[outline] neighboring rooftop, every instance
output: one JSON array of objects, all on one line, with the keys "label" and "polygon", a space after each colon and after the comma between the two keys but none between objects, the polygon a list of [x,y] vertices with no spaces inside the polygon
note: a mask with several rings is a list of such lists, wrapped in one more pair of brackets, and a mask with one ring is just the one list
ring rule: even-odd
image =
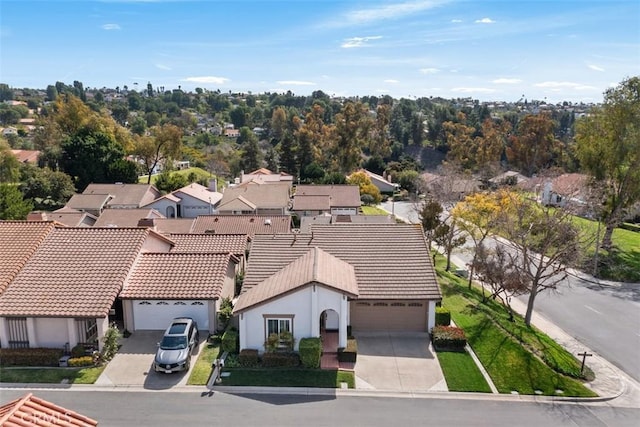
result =
[{"label": "neighboring rooftop", "polygon": [[288,215],[207,215],[196,218],[191,232],[196,233],[237,234],[246,234],[252,239],[254,235],[261,234],[289,233],[291,229],[291,217]]},{"label": "neighboring rooftop", "polygon": [[246,199],[258,209],[279,208],[286,208],[290,200],[290,183],[283,183],[281,182],[265,184],[251,181],[246,183],[231,187],[226,188],[219,206],[218,207],[219,210],[228,210],[224,206],[240,197]]},{"label": "neighboring rooftop", "polygon": [[154,209],[146,208],[134,208],[130,209],[105,209],[97,220],[94,225],[96,227],[138,227],[141,219],[158,218],[164,218],[164,216]]},{"label": "neighboring rooftop", "polygon": [[52,403],[28,393],[24,396],[14,400],[0,407],[0,425],[7,427],[20,427],[51,426],[49,427],[62,426],[70,427],[77,426],[81,427],[98,426],[97,421],[75,412]]},{"label": "neighboring rooftop", "polygon": [[[361,206],[359,187],[356,185],[297,185],[293,200],[293,210],[308,210],[325,209],[347,207],[356,208]],[[320,208],[315,208],[321,204],[326,207]],[[307,208],[307,206],[315,206],[311,208]]]},{"label": "neighboring rooftop", "polygon": [[135,184],[117,183],[115,184],[89,184],[85,189],[82,194],[87,195],[110,195],[114,198],[108,202],[108,207],[118,207],[139,208],[153,201],[161,196],[161,192],[152,185],[142,184]]},{"label": "neighboring rooftop", "polygon": [[246,234],[172,234],[167,237],[175,243],[170,252],[173,253],[230,253],[234,255],[244,256],[247,249],[248,237]]}]

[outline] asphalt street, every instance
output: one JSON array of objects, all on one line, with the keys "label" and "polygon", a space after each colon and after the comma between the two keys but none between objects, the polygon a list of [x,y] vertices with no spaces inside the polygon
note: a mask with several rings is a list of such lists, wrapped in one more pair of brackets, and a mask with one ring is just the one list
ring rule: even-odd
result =
[{"label": "asphalt street", "polygon": [[[360,397],[325,395],[234,395],[222,393],[176,392],[78,391],[71,390],[59,391],[35,390],[37,396],[97,420],[100,426],[174,426],[178,425],[199,426],[313,426],[334,426],[338,425],[379,427],[436,425],[441,426],[517,426],[521,427],[558,426],[637,426],[640,409],[613,408],[605,404],[588,406],[580,404],[458,399],[452,398],[434,398]],[[22,396],[27,390],[4,390],[0,391],[2,402]]]},{"label": "asphalt street", "polygon": [[[632,284],[600,284],[593,278],[582,279],[571,275],[564,284],[560,285],[557,291],[546,291],[536,296],[535,311],[546,318],[628,374],[636,381],[640,381],[640,286]],[[393,207],[396,214],[413,222],[419,222],[414,203],[396,202]],[[471,261],[472,255],[469,245],[453,252],[466,263]],[[386,201],[382,206],[390,212],[392,208],[392,204]],[[527,297],[520,297],[526,302]]]}]

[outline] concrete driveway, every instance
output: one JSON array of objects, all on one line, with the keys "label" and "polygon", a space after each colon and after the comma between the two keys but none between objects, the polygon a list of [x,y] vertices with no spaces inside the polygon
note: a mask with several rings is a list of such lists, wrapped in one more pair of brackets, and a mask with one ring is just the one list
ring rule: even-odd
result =
[{"label": "concrete driveway", "polygon": [[[95,385],[130,386],[141,386],[148,389],[159,390],[168,389],[177,385],[186,385],[190,372],[180,372],[169,374],[157,373],[151,368],[157,348],[157,343],[161,341],[164,331],[136,331],[127,338],[121,339],[121,347],[116,355],[109,363],[97,381]],[[191,367],[193,367],[200,352],[200,348],[206,341],[207,332],[200,332],[201,341],[196,351],[192,356]]]},{"label": "concrete driveway", "polygon": [[430,343],[428,333],[406,333],[372,332],[370,333],[355,333],[358,349],[357,360],[355,368],[356,380],[356,388],[390,391],[419,392],[430,391],[447,391],[446,383],[437,358]]}]

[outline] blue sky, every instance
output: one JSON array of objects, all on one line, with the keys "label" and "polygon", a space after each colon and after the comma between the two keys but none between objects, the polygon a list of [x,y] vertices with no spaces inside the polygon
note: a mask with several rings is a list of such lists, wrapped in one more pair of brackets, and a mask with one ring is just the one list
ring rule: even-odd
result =
[{"label": "blue sky", "polygon": [[78,79],[87,87],[127,87],[142,90],[148,82],[170,89],[179,87],[253,93],[290,91],[301,96],[319,89],[331,95],[390,95],[396,98],[434,96],[449,98],[470,97],[482,100],[516,101],[522,98],[552,101],[601,102],[604,90],[630,76],[640,75],[640,0],[495,0],[481,1],[433,0],[349,1],[331,0],[245,1],[170,1],[166,0],[46,1],[0,0],[0,81],[14,87],[43,88],[60,80],[68,84]]}]

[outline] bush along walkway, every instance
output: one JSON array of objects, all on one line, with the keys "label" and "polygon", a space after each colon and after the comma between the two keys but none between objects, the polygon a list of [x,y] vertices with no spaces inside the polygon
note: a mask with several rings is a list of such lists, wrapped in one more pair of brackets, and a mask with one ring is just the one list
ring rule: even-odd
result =
[{"label": "bush along walkway", "polygon": [[450,310],[455,323],[464,330],[468,341],[500,393],[534,394],[583,397],[594,397],[598,395],[581,383],[580,363],[577,359],[544,334],[534,328],[527,328],[518,316],[514,322],[509,321],[509,315],[502,305],[490,300],[483,303],[481,293],[477,289],[467,290],[466,282],[447,272],[440,270],[438,274],[443,292],[443,305]]}]

